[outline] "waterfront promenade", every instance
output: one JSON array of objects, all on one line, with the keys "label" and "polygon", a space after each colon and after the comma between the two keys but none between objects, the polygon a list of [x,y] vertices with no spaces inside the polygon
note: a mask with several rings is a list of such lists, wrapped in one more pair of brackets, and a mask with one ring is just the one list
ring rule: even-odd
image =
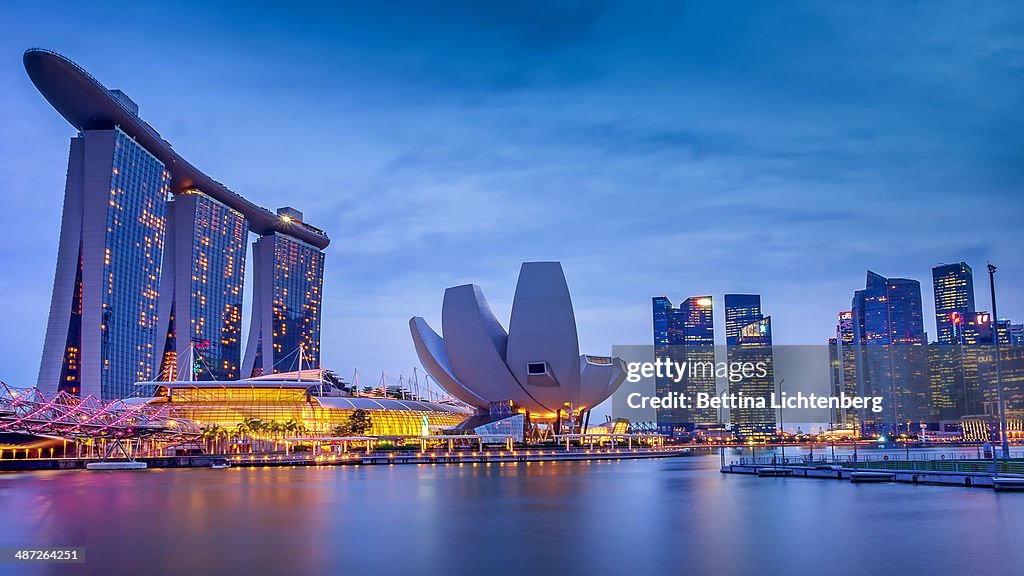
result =
[{"label": "waterfront promenade", "polygon": [[[327,453],[323,454],[301,453],[209,454],[182,456],[169,456],[138,458],[137,461],[146,463],[148,468],[209,468],[216,462],[226,461],[236,467],[295,466],[364,465],[437,464],[595,461],[681,457],[690,453],[689,448],[654,447],[630,448],[575,448],[571,450],[546,448],[515,450],[452,451],[383,450],[367,452]],[[0,471],[78,470],[85,469],[87,464],[105,460],[94,458],[27,458],[0,460]],[[110,462],[122,462],[126,459],[109,459]]]}]

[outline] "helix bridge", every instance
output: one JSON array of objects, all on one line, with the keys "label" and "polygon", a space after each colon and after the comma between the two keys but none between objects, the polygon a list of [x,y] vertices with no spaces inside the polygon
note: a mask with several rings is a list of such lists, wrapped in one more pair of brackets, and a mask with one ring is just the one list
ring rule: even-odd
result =
[{"label": "helix bridge", "polygon": [[69,440],[145,440],[161,443],[175,443],[194,440],[200,437],[202,432],[199,426],[187,419],[176,417],[171,406],[150,403],[137,399],[102,401],[91,395],[81,399],[62,391],[49,396],[34,388],[13,388],[0,380],[0,433],[15,433]]}]

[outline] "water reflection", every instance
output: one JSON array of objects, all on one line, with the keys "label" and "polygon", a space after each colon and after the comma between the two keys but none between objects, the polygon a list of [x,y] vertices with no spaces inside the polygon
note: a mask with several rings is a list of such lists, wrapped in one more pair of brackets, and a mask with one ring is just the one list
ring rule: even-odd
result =
[{"label": "water reflection", "polygon": [[[766,479],[718,474],[718,454],[670,460],[610,462],[440,466],[381,466],[207,470],[152,470],[141,472],[54,472],[0,476],[0,545],[85,545],[87,564],[26,567],[0,563],[0,573],[21,574],[425,574],[619,573],[772,574],[957,573],[1016,574],[1024,555],[1012,540],[1024,524],[1024,494],[999,494],[982,489],[896,485],[859,485],[821,480]],[[998,550],[1006,550],[1007,560],[995,561]]]}]

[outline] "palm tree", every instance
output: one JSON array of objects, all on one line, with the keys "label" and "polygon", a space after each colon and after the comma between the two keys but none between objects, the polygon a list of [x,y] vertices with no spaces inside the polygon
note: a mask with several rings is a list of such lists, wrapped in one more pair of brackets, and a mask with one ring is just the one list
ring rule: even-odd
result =
[{"label": "palm tree", "polygon": [[285,427],[284,423],[275,420],[270,422],[269,429],[271,434],[271,438],[273,442],[275,451],[278,447],[278,443],[283,437],[286,428]]},{"label": "palm tree", "polygon": [[257,436],[259,450],[261,451],[265,450],[266,437],[271,427],[271,423],[256,419],[250,419],[253,421],[251,425],[256,433],[256,438]]},{"label": "palm tree", "polygon": [[286,432],[290,435],[294,435],[298,433],[299,424],[293,417],[284,423],[284,428]]},{"label": "palm tree", "polygon": [[236,425],[236,433],[238,438],[239,444],[245,439],[246,439],[254,432],[253,425],[254,422],[259,422],[252,419],[247,419]]},{"label": "palm tree", "polygon": [[202,437],[208,441],[208,452],[219,452],[219,440],[224,430],[219,424],[212,424],[203,428]]},{"label": "palm tree", "polygon": [[215,437],[216,431],[215,432],[216,424],[212,425],[206,425],[201,428],[201,436],[206,446],[207,452],[211,452],[210,447],[210,440]]},{"label": "palm tree", "polygon": [[223,427],[218,425],[216,438],[218,447],[218,453],[224,453],[225,451],[224,441],[228,439],[230,435],[230,431]]}]

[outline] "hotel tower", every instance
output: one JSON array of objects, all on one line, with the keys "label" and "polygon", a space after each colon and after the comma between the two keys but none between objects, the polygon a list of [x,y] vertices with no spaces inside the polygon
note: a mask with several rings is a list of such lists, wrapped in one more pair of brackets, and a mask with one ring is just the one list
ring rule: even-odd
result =
[{"label": "hotel tower", "polygon": [[[56,272],[37,388],[51,394],[60,391],[107,400],[134,395],[136,382],[160,380],[225,380],[296,369],[301,346],[304,367],[318,368],[324,252],[330,240],[324,232],[305,223],[301,213],[288,207],[274,213],[251,202],[195,168],[138,115],[138,106],[120,90],[109,90],[76,64],[54,52],[36,49],[25,52],[24,64],[30,78],[45,98],[78,131],[70,145]],[[243,357],[242,320],[247,246],[251,232],[258,236],[253,248],[255,284],[248,342]],[[187,355],[190,366],[181,365]]]}]

